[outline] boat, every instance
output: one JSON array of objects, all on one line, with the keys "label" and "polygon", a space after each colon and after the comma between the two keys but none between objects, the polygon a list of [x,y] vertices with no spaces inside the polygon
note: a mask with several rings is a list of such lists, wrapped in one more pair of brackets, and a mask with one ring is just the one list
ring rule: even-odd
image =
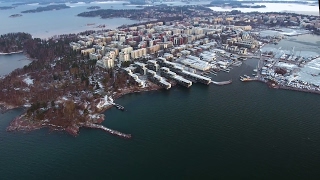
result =
[{"label": "boat", "polygon": [[125,108],[122,106],[118,104],[114,104],[115,107],[120,110],[124,111]]}]

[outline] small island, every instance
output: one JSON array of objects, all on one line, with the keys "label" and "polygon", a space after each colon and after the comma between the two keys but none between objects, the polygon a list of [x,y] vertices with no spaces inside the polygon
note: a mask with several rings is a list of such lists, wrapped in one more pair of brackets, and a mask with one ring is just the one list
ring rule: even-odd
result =
[{"label": "small island", "polygon": [[0,6],[0,10],[4,10],[13,9],[16,7],[14,6]]},{"label": "small island", "polygon": [[93,10],[100,9],[102,7],[98,6],[91,6],[86,9]]},{"label": "small island", "polygon": [[70,8],[71,7],[64,4],[60,4],[62,5],[51,5],[43,7],[39,7],[35,9],[31,10],[22,11],[21,13],[34,13],[46,11],[58,10]]},{"label": "small island", "polygon": [[14,14],[9,16],[10,18],[21,17],[23,15],[21,14]]}]

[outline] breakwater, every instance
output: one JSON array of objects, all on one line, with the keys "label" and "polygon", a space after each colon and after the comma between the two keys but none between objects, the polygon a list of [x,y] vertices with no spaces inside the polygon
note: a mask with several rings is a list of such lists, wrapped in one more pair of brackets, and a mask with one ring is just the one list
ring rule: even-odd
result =
[{"label": "breakwater", "polygon": [[113,130],[102,125],[96,124],[89,123],[91,124],[86,124],[85,127],[99,129],[101,129],[111,134],[119,136],[119,137],[128,138],[128,139],[131,138],[131,134],[127,134],[119,132],[120,131]]}]

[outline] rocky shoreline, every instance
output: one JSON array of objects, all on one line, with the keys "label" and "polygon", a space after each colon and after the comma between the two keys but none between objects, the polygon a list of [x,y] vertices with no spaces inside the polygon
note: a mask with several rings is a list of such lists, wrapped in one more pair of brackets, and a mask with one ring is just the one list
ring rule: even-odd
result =
[{"label": "rocky shoreline", "polygon": [[[6,129],[8,132],[21,131],[27,131],[27,132],[44,128],[49,128],[50,131],[64,131],[71,135],[76,137],[79,133],[80,127],[91,128],[97,128],[91,125],[99,125],[99,129],[106,128],[100,124],[105,120],[105,115],[100,113],[102,113],[111,108],[114,105],[109,105],[90,114],[85,117],[86,118],[85,123],[72,124],[71,126],[65,127],[59,126],[52,124],[46,119],[37,122],[27,117],[25,113],[14,119]],[[124,89],[120,92],[115,94],[114,99],[117,99],[125,95],[133,93],[149,91],[158,90],[162,88],[157,85],[153,84],[149,84],[149,86],[144,88],[135,87],[131,87],[127,89]],[[0,107],[1,112],[5,112],[10,109],[17,108],[6,104],[1,102]],[[95,106],[98,104],[92,104]],[[112,134],[114,133],[109,132]],[[127,137],[127,135],[124,136]]]},{"label": "rocky shoreline", "polygon": [[0,113],[2,114],[7,112],[8,111],[12,109],[19,108],[14,106],[13,106],[3,102],[0,102]]}]

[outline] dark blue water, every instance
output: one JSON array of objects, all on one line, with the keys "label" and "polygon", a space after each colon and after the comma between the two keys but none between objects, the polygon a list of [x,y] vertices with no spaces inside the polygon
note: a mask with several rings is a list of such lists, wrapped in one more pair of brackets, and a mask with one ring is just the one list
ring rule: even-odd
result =
[{"label": "dark blue water", "polygon": [[11,133],[6,132],[5,128],[13,117],[19,114],[22,110],[12,110],[5,114],[0,115],[0,169],[1,179],[62,179],[85,179],[199,179],[220,179],[230,178],[271,179],[280,178],[287,179],[318,178],[320,157],[320,130],[319,108],[320,96],[308,93],[270,89],[264,84],[257,82],[242,83],[238,80],[239,74],[250,74],[257,60],[248,60],[242,67],[233,69],[230,73],[221,72],[216,79],[222,80],[233,79],[232,85],[220,86],[195,84],[189,89],[178,86],[168,91],[156,91],[127,95],[115,101],[126,107],[127,111],[123,112],[116,109],[111,109],[105,112],[106,118],[103,124],[108,127],[133,135],[133,139],[127,140],[116,137],[99,130],[81,129],[80,135],[75,138],[61,132],[50,133],[47,129],[26,133],[21,132]]}]

